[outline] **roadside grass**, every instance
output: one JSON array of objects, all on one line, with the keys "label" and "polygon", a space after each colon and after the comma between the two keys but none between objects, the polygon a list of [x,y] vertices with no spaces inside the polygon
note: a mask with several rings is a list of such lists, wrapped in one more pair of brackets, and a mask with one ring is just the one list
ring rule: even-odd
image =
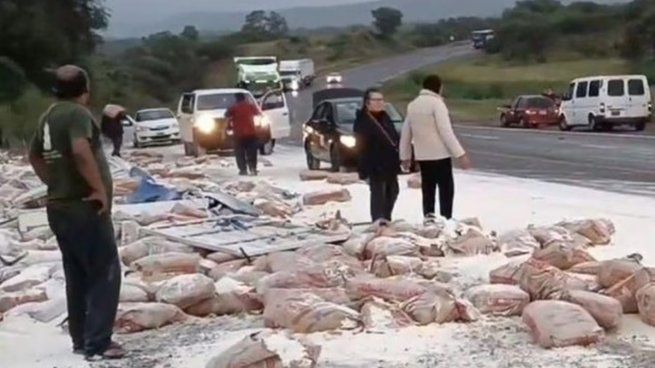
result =
[{"label": "roadside grass", "polygon": [[589,75],[630,73],[633,68],[627,61],[616,58],[592,59],[579,59],[552,58],[552,61],[544,63],[522,64],[508,62],[497,57],[484,55],[470,60],[443,64],[439,66],[414,72],[388,82],[383,88],[391,100],[402,108],[418,93],[423,78],[430,73],[440,74],[444,82],[444,94],[447,99],[454,119],[460,122],[488,122],[497,120],[499,105],[510,103],[517,95],[528,94],[539,94],[550,88],[559,93],[565,92],[571,80],[575,78]]},{"label": "roadside grass", "polygon": [[25,148],[29,144],[35,128],[40,117],[46,110],[53,100],[47,97],[35,88],[30,87],[22,94],[20,98],[9,104],[0,104],[0,128],[5,142],[0,142],[16,148]]}]

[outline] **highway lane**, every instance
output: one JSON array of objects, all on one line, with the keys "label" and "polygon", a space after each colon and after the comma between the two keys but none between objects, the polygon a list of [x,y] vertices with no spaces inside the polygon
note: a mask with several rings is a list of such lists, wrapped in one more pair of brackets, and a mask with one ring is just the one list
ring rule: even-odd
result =
[{"label": "highway lane", "polygon": [[[386,81],[408,72],[455,59],[468,57],[476,53],[468,43],[457,43],[439,47],[430,48],[391,57],[347,70],[340,71],[343,77],[343,86],[364,89],[382,84]],[[302,125],[310,116],[312,112],[312,94],[316,91],[326,88],[325,78],[317,78],[311,87],[300,91],[295,95],[291,93],[287,94],[292,122],[292,129],[291,138],[286,143],[299,144],[302,138]]]},{"label": "highway lane", "polygon": [[540,131],[478,127],[458,125],[456,131],[471,155],[475,169],[500,174],[575,185],[623,193],[655,196],[655,137],[599,133]]},{"label": "highway lane", "polygon": [[[629,132],[601,133],[585,132],[560,132],[556,130],[542,131],[471,126],[462,124],[456,126],[456,131],[470,153],[476,170],[493,173],[575,185],[616,192],[655,196],[655,137]],[[432,48],[383,60],[342,72],[345,86],[364,89],[419,68],[474,55],[469,44]],[[318,79],[313,87],[302,91],[295,97],[289,96],[293,125],[291,138],[284,143],[300,145],[302,135],[301,126],[311,114],[311,93],[326,87],[322,79]]]}]

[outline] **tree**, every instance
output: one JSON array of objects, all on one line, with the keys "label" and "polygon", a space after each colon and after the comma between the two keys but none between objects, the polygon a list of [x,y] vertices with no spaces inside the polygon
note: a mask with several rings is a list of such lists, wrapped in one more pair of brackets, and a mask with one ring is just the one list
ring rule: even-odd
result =
[{"label": "tree", "polygon": [[399,10],[393,8],[387,7],[382,7],[372,11],[374,19],[373,26],[379,31],[380,35],[386,38],[392,36],[402,24],[403,13]]},{"label": "tree", "polygon": [[197,41],[199,38],[199,32],[195,26],[194,26],[189,25],[185,26],[183,31],[180,35],[185,38],[190,40]]},{"label": "tree", "polygon": [[0,54],[10,59],[20,66],[29,80],[45,88],[50,78],[45,70],[64,63],[77,62],[92,52],[101,39],[97,31],[106,28],[109,15],[102,5],[102,0],[61,0],[57,1],[45,0],[1,0],[0,5],[0,23],[2,30],[0,34]]},{"label": "tree", "polygon": [[246,16],[246,19],[241,31],[241,34],[246,36],[248,40],[261,41],[276,39],[287,35],[289,30],[288,24],[285,18],[280,14],[274,11],[267,14],[264,10],[258,10],[252,12]]},{"label": "tree", "polygon": [[264,34],[268,34],[268,27],[269,21],[266,12],[262,10],[253,11],[246,16],[245,22],[242,28],[242,33],[251,35]]},{"label": "tree", "polygon": [[270,11],[268,18],[268,26],[267,24],[268,33],[273,37],[277,38],[285,36],[288,34],[289,28],[286,19],[281,15],[274,11]]}]

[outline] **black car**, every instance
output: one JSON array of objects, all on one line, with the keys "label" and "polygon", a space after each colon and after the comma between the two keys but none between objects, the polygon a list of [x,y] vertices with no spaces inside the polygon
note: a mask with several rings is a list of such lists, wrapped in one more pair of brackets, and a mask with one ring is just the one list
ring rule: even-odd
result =
[{"label": "black car", "polygon": [[[321,162],[328,162],[332,171],[337,171],[341,168],[355,168],[357,164],[357,144],[353,131],[357,113],[362,107],[364,92],[356,89],[338,88],[331,88],[314,93],[313,99],[314,111],[309,121],[305,123],[303,128],[304,144],[309,170],[316,170],[320,168]],[[395,125],[400,134],[404,118],[392,104],[387,103],[386,111]]]}]

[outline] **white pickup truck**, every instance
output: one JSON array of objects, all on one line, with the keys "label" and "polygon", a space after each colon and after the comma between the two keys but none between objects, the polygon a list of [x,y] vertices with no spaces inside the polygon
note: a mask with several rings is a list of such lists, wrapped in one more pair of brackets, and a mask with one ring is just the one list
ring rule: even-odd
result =
[{"label": "white pickup truck", "polygon": [[259,106],[260,114],[255,121],[257,133],[261,146],[259,151],[263,154],[272,154],[276,140],[290,135],[290,123],[289,110],[284,93],[280,90],[268,91],[258,103],[249,91],[242,89],[215,89],[213,90],[199,90],[182,94],[178,106],[178,118],[180,126],[181,139],[184,145],[185,154],[198,156],[210,151],[232,150],[234,146],[234,139],[225,116],[228,109],[236,103],[236,94],[241,93],[245,94],[250,103]]}]

